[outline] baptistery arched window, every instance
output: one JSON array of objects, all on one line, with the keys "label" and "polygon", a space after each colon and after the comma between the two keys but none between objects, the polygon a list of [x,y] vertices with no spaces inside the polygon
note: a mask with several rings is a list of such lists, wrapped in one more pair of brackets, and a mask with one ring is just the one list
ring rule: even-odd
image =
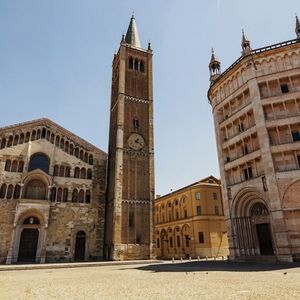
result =
[{"label": "baptistery arched window", "polygon": [[29,172],[34,170],[36,169],[40,169],[46,173],[49,173],[49,167],[50,161],[47,155],[46,155],[42,153],[37,153],[32,156],[30,160],[28,170]]}]

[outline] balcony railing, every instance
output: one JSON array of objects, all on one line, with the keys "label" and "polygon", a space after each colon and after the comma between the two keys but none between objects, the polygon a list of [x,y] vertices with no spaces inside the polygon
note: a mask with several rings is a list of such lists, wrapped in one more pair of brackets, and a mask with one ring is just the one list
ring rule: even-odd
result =
[{"label": "balcony railing", "polygon": [[274,114],[270,115],[266,114],[265,117],[266,120],[271,120],[282,119],[290,117],[299,116],[300,114],[300,112],[291,112],[284,111]]},{"label": "balcony railing", "polygon": [[232,134],[227,137],[224,138],[224,142],[226,142],[235,137],[246,132],[250,129],[256,126],[254,125],[256,124],[250,124],[249,127],[245,127],[244,130],[239,131]]},{"label": "balcony railing", "polygon": [[294,140],[291,138],[282,138],[280,141],[276,140],[272,140],[270,137],[270,144],[273,145],[282,145],[287,144],[300,142],[300,140]]},{"label": "balcony railing", "polygon": [[251,103],[250,98],[247,98],[247,100],[242,105],[237,107],[238,108],[234,110],[230,113],[226,115],[219,121],[219,124],[223,123],[224,121],[228,119],[232,116],[236,114]]},{"label": "balcony railing", "polygon": [[225,157],[225,164],[227,164],[236,160],[242,157],[244,157],[260,149],[258,148],[260,147],[257,147],[252,150],[250,150],[246,153],[241,153],[235,156],[230,157],[230,156]]},{"label": "balcony railing", "polygon": [[229,182],[227,185],[227,186],[231,186],[245,182],[247,182],[251,180],[253,180],[265,175],[266,174],[262,171],[259,171],[256,175],[248,178],[244,178],[233,182]]},{"label": "balcony railing", "polygon": [[299,167],[295,165],[287,165],[283,167],[276,167],[276,172],[286,172],[291,171],[300,170],[300,167]]},{"label": "balcony railing", "polygon": [[280,87],[277,88],[279,89],[275,91],[271,91],[266,94],[268,95],[261,95],[261,99],[264,99],[272,97],[282,96],[287,95],[291,93],[295,93],[300,91],[300,87],[289,88],[287,92],[282,92],[280,89]]}]

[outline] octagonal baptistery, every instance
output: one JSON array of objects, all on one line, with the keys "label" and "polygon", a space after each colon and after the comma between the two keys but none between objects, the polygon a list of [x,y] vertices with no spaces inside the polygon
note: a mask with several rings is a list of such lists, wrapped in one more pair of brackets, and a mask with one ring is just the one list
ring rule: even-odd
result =
[{"label": "octagonal baptistery", "polygon": [[208,92],[208,96],[213,112],[224,201],[224,209],[227,222],[230,251],[230,258],[236,260],[267,260],[271,259],[291,262],[300,260],[300,21],[296,17],[296,39],[294,39],[257,49],[252,49],[249,41],[243,32],[242,39],[242,56],[222,73],[220,67],[220,62],[213,52],[209,66],[211,84]]},{"label": "octagonal baptistery", "polygon": [[47,262],[101,260],[103,256],[105,196],[105,180],[107,155],[99,149],[53,122],[47,119],[37,120],[1,128],[0,130],[0,263],[42,263]]}]

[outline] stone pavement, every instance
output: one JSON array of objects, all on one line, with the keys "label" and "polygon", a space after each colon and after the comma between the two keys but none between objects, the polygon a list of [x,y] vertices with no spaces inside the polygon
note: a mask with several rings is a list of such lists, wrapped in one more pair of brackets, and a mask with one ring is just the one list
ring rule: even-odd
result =
[{"label": "stone pavement", "polygon": [[63,300],[82,299],[94,300],[119,299],[157,299],[161,300],[168,299],[221,299],[262,299],[266,300],[283,299],[299,299],[300,291],[300,264],[266,264],[244,263],[234,263],[226,261],[188,261],[182,262],[174,262],[131,264],[113,264],[107,263],[100,266],[90,267],[55,269],[41,269],[5,271],[0,272],[0,300],[47,299]]}]

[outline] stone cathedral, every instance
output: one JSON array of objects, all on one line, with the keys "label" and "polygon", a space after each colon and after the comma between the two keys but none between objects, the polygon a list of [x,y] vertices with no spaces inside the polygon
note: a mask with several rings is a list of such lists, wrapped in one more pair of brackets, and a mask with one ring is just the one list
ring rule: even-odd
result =
[{"label": "stone cathedral", "polygon": [[0,128],[0,263],[33,263],[107,260],[148,259],[153,256],[152,208],[154,196],[154,164],[153,119],[152,62],[152,51],[149,43],[147,50],[141,47],[134,15],[130,21],[126,36],[122,36],[119,51],[113,58],[110,118],[109,147],[108,154],[48,119],[40,119]]}]

